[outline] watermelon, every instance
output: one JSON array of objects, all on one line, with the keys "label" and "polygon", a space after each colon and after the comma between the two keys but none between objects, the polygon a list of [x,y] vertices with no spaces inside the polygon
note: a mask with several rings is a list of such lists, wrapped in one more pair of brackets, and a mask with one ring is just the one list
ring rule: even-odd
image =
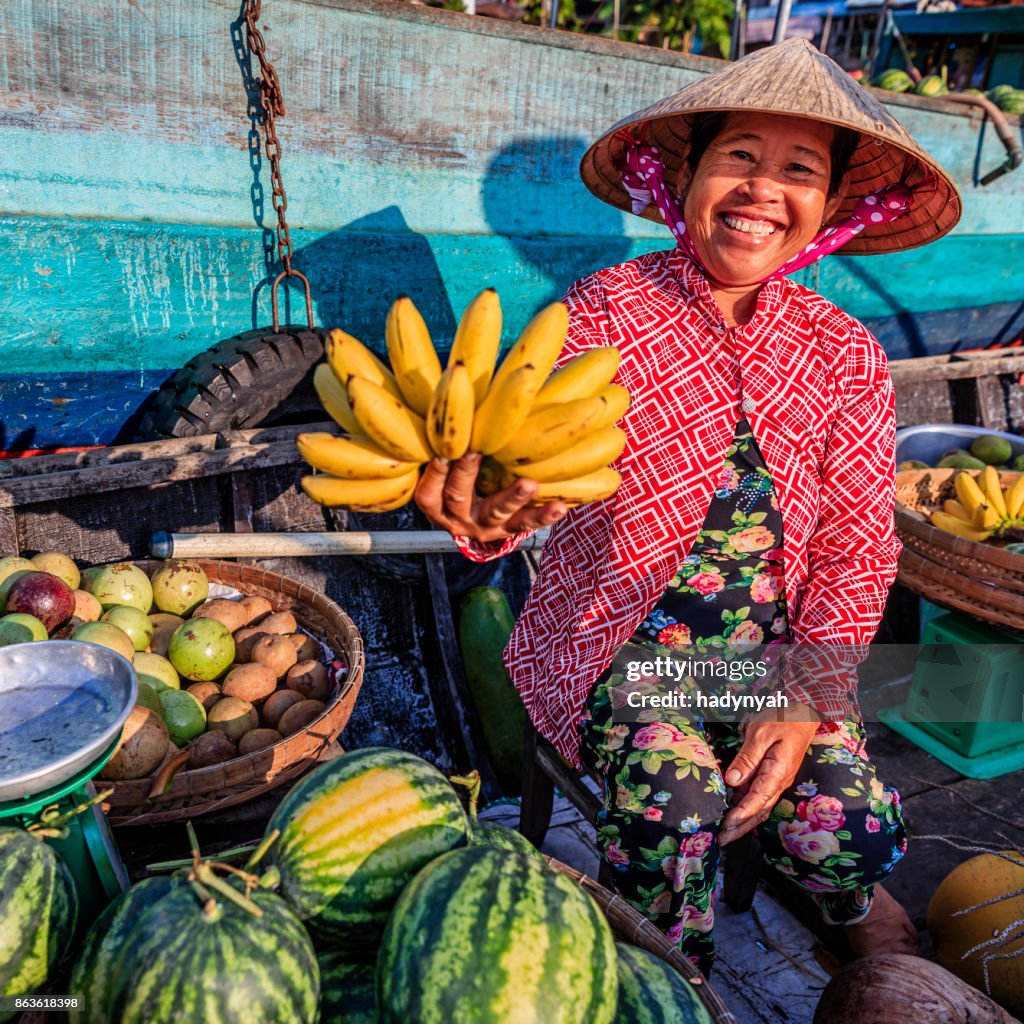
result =
[{"label": "watermelon", "polygon": [[317,953],[321,983],[321,1024],[377,1024],[375,989],[375,964],[371,961],[353,960],[351,954],[344,951],[326,950]]},{"label": "watermelon", "polygon": [[713,1019],[694,989],[681,975],[662,960],[643,949],[616,941],[619,990],[618,1002],[613,1024],[713,1024]]},{"label": "watermelon", "polygon": [[943,77],[939,75],[930,75],[923,78],[917,85],[915,90],[918,95],[929,97],[935,97],[947,94],[949,91],[947,84]]},{"label": "watermelon", "polygon": [[177,886],[147,909],[128,932],[109,982],[110,1002],[107,1019],[123,1024],[179,1024],[193,1021],[208,1024],[314,1024],[319,1018],[319,972],[313,946],[300,921],[281,898],[265,890],[256,890],[248,897],[263,913],[259,918],[228,900],[205,905],[189,885]]},{"label": "watermelon", "polygon": [[136,924],[140,915],[169,893],[176,882],[166,876],[158,876],[138,882],[108,906],[92,925],[86,936],[71,975],[69,990],[80,998],[78,1008],[69,1012],[70,1024],[107,1024],[110,986],[114,967],[123,950],[126,939]]},{"label": "watermelon", "polygon": [[457,795],[445,777],[425,760],[401,750],[373,747],[351,752],[322,765],[296,785],[277,808],[268,825],[268,833],[280,829],[280,836],[267,857],[280,874],[280,891],[311,930],[329,947],[363,950],[377,942],[400,891],[418,871],[437,856],[467,842],[470,825]]},{"label": "watermelon", "polygon": [[546,867],[546,862],[540,852],[520,833],[516,830],[496,822],[475,820],[472,824],[471,845],[514,852],[535,859]]},{"label": "watermelon", "polygon": [[[31,994],[45,982],[51,969],[67,952],[76,928],[78,912],[78,897],[70,873],[53,849],[27,831],[12,827],[0,827],[0,996],[9,997]],[[0,1021],[12,1016],[0,1010]]]},{"label": "watermelon", "polygon": [[875,80],[875,87],[901,93],[913,91],[914,84],[909,74],[899,69],[890,69],[881,73]]},{"label": "watermelon", "polygon": [[454,784],[468,789],[470,830],[469,845],[480,846],[507,850],[535,858],[546,867],[546,862],[538,850],[519,832],[496,822],[480,821],[477,815],[477,808],[481,790],[481,778],[479,772],[475,769],[464,776],[451,776],[450,781]]},{"label": "watermelon", "polygon": [[479,846],[447,852],[425,867],[402,893],[384,931],[377,962],[377,1003],[380,1024],[492,1024],[514,1021],[518,1024],[610,1024],[614,1017],[618,985],[614,941],[608,924],[593,899],[569,878],[519,854]]},{"label": "watermelon", "polygon": [[991,88],[986,96],[992,101],[998,104],[1002,96],[1015,91],[1014,87],[1007,84],[1000,84]]},{"label": "watermelon", "polygon": [[1002,92],[997,101],[997,104],[1004,112],[1017,115],[1024,113],[1024,91],[1015,89]]}]

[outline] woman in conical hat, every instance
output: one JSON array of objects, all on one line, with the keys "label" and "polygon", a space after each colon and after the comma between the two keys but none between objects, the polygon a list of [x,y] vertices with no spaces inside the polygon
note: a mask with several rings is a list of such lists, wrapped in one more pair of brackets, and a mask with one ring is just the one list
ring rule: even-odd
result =
[{"label": "woman in conical hat", "polygon": [[[877,101],[825,56],[801,40],[791,40],[724,67],[615,125],[585,153],[582,180],[603,201],[666,223],[678,244],[581,279],[565,295],[571,324],[562,362],[594,347],[616,345],[622,356],[616,379],[631,393],[619,490],[612,498],[568,509],[560,502],[527,506],[536,484],[528,479],[484,499],[474,492],[479,456],[429,466],[416,494],[422,511],[453,534],[465,556],[479,561],[507,554],[537,527],[553,525],[538,574],[504,657],[536,729],[570,761],[605,780],[597,839],[622,895],[653,920],[704,970],[710,969],[719,847],[756,828],[765,857],[813,901],[825,923],[843,928],[855,955],[916,951],[916,934],[906,914],[880,885],[907,848],[897,792],[877,779],[857,709],[855,667],[880,622],[900,546],[893,533],[895,400],[883,350],[862,324],[786,275],[830,253],[889,253],[935,241],[957,224],[961,199],[949,178]],[[780,708],[729,677],[654,703],[684,658],[703,651],[745,651],[785,650]]]}]

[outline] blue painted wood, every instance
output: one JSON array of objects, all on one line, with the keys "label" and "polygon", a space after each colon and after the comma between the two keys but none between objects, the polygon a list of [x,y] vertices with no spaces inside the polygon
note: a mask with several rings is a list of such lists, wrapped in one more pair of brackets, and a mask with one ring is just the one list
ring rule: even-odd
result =
[{"label": "blue painted wood", "polygon": [[[3,419],[8,439],[31,429],[38,443],[83,443],[111,433],[162,373],[228,336],[270,320],[265,286],[272,216],[266,162],[249,149],[254,125],[246,115],[246,62],[236,60],[237,0],[198,0],[192,5],[8,0],[0,8],[0,294]],[[497,286],[506,310],[506,343],[533,312],[583,273],[671,244],[665,229],[603,206],[577,181],[577,164],[588,142],[615,120],[719,65],[715,62],[587,37],[510,25],[384,0],[267,0],[263,28],[286,93],[287,115],[279,125],[297,266],[311,277],[318,322],[343,326],[379,349],[386,307],[402,291],[418,301],[442,349],[449,344],[459,312],[481,287]],[[797,276],[855,315],[887,325],[885,340],[893,356],[941,352],[952,342],[935,329],[932,315],[984,304],[1012,304],[1024,290],[1024,208],[1019,171],[982,190],[971,182],[1003,160],[1002,146],[970,110],[940,101],[879,94],[965,188],[965,217],[955,234],[932,246],[897,256],[834,258]],[[64,401],[69,387],[91,397]]]}]

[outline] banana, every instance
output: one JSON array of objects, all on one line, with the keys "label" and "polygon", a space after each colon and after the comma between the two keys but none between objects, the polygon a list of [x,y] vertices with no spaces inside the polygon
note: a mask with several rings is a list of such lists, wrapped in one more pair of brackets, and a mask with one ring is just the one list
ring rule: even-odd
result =
[{"label": "banana", "polygon": [[1002,520],[1007,517],[1007,508],[1003,492],[1000,485],[998,472],[994,466],[989,465],[980,473],[980,483],[989,503]]},{"label": "banana", "polygon": [[426,418],[426,426],[429,443],[436,454],[447,459],[457,459],[464,455],[469,447],[473,429],[475,398],[473,384],[467,367],[459,360],[446,367],[430,400]]},{"label": "banana", "polygon": [[959,501],[951,499],[946,499],[943,504],[943,510],[948,514],[961,519],[970,526],[973,522],[973,517]]},{"label": "banana", "polygon": [[489,456],[484,456],[479,469],[475,487],[476,492],[482,496],[489,496],[501,489],[501,481],[503,470],[500,464]]},{"label": "banana", "polygon": [[300,433],[296,438],[296,446],[301,457],[313,468],[340,478],[365,480],[391,478],[407,475],[417,468],[417,463],[398,460],[383,450],[367,437],[357,436],[349,438],[339,437],[323,432]]},{"label": "banana", "polygon": [[991,536],[991,531],[984,531],[975,529],[968,525],[958,518],[942,511],[936,510],[931,513],[931,522],[938,527],[973,541],[985,541]]},{"label": "banana", "polygon": [[1006,496],[1007,516],[1012,519],[1016,519],[1024,508],[1024,473],[1021,473],[1013,484],[1008,490]]},{"label": "banana", "polygon": [[501,448],[492,453],[497,460],[507,467],[524,463],[545,460],[576,444],[592,431],[611,424],[603,421],[609,414],[609,402],[601,395],[546,407],[530,414],[511,440]]},{"label": "banana", "polygon": [[488,456],[508,443],[531,415],[533,402],[544,381],[545,374],[531,364],[520,367],[500,382],[494,380],[482,404],[476,409],[469,449]]},{"label": "banana", "polygon": [[608,467],[604,467],[591,473],[566,480],[541,482],[529,504],[533,505],[541,505],[551,501],[560,500],[569,506],[607,499],[616,492],[621,482],[620,473]]},{"label": "banana", "polygon": [[398,399],[403,397],[393,374],[373,352],[357,339],[338,329],[333,329],[328,334],[325,344],[325,351],[327,360],[339,381],[347,384],[349,377],[356,376],[384,388],[388,392]]},{"label": "banana", "polygon": [[401,295],[391,307],[385,322],[385,340],[392,369],[402,397],[413,411],[420,415],[426,415],[430,400],[441,378],[441,365],[423,318],[410,298]]},{"label": "banana", "polygon": [[618,368],[621,358],[618,349],[610,346],[590,350],[574,358],[553,373],[545,383],[538,394],[534,404],[537,409],[547,405],[591,396],[599,393],[610,384]]},{"label": "banana", "polygon": [[319,363],[314,370],[313,383],[319,399],[325,410],[332,419],[348,433],[357,435],[361,434],[362,430],[352,411],[345,389],[327,363]]},{"label": "banana", "polygon": [[627,440],[625,431],[617,427],[606,427],[591,433],[576,444],[545,460],[517,464],[509,470],[513,477],[526,477],[542,482],[565,480],[587,475],[609,464],[621,454]]},{"label": "banana", "polygon": [[418,467],[407,474],[389,479],[361,480],[342,479],[328,475],[303,476],[301,480],[302,489],[314,502],[327,506],[342,506],[361,511],[385,511],[405,505],[412,497],[419,479]]},{"label": "banana", "polygon": [[549,375],[565,342],[568,326],[568,309],[563,303],[558,302],[545,307],[526,326],[495,372],[490,386],[492,390],[499,386],[507,377],[523,366],[532,365],[540,371],[542,380]]},{"label": "banana", "polygon": [[502,313],[496,289],[488,288],[479,294],[466,308],[459,323],[448,359],[449,364],[460,361],[465,364],[473,384],[476,407],[480,406],[484,400],[491,382],[500,345],[502,325]]},{"label": "banana", "polygon": [[993,506],[986,504],[977,506],[973,514],[973,525],[975,529],[986,531],[992,531],[1001,521],[999,514]]},{"label": "banana", "polygon": [[972,516],[979,505],[987,504],[984,495],[973,477],[967,471],[961,471],[954,477],[954,484],[958,499]]},{"label": "banana", "polygon": [[399,460],[420,463],[429,461],[433,454],[429,446],[424,419],[412,411],[398,398],[388,392],[381,386],[353,375],[347,380],[348,395],[353,414],[362,428],[361,432],[367,435],[383,449]]},{"label": "banana", "polygon": [[599,429],[613,425],[618,422],[629,408],[631,403],[630,393],[623,385],[611,384],[600,392],[599,398],[605,403],[605,407],[592,425],[592,429]]}]

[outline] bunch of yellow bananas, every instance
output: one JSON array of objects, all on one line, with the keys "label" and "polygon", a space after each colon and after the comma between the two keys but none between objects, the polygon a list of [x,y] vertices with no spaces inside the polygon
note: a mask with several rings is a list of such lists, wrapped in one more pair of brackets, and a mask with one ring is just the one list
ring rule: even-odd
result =
[{"label": "bunch of yellow bananas", "polygon": [[942,509],[931,512],[931,522],[936,526],[971,540],[982,541],[1024,527],[1024,474],[1019,475],[1011,485],[1005,488],[1000,486],[999,473],[993,466],[987,466],[976,478],[971,472],[963,471],[956,475],[954,482],[957,499],[946,499]]},{"label": "bunch of yellow bananas", "polygon": [[477,488],[488,494],[522,476],[539,481],[534,504],[559,499],[571,505],[606,498],[617,490],[621,477],[607,465],[621,454],[627,435],[614,425],[630,406],[627,389],[611,383],[619,364],[619,352],[612,347],[589,350],[551,374],[566,337],[569,313],[563,303],[554,303],[535,315],[497,369],[502,320],[497,292],[488,288],[469,304],[460,321],[444,371],[422,317],[409,297],[398,298],[387,315],[385,333],[390,369],[356,338],[336,329],[330,332],[325,344],[327,361],[315,367],[314,384],[324,409],[349,436],[315,433],[299,434],[296,443],[301,457],[319,473],[302,479],[303,491],[317,503],[365,511],[386,511],[410,501],[424,464],[435,455],[454,460],[471,451],[485,455]]}]

